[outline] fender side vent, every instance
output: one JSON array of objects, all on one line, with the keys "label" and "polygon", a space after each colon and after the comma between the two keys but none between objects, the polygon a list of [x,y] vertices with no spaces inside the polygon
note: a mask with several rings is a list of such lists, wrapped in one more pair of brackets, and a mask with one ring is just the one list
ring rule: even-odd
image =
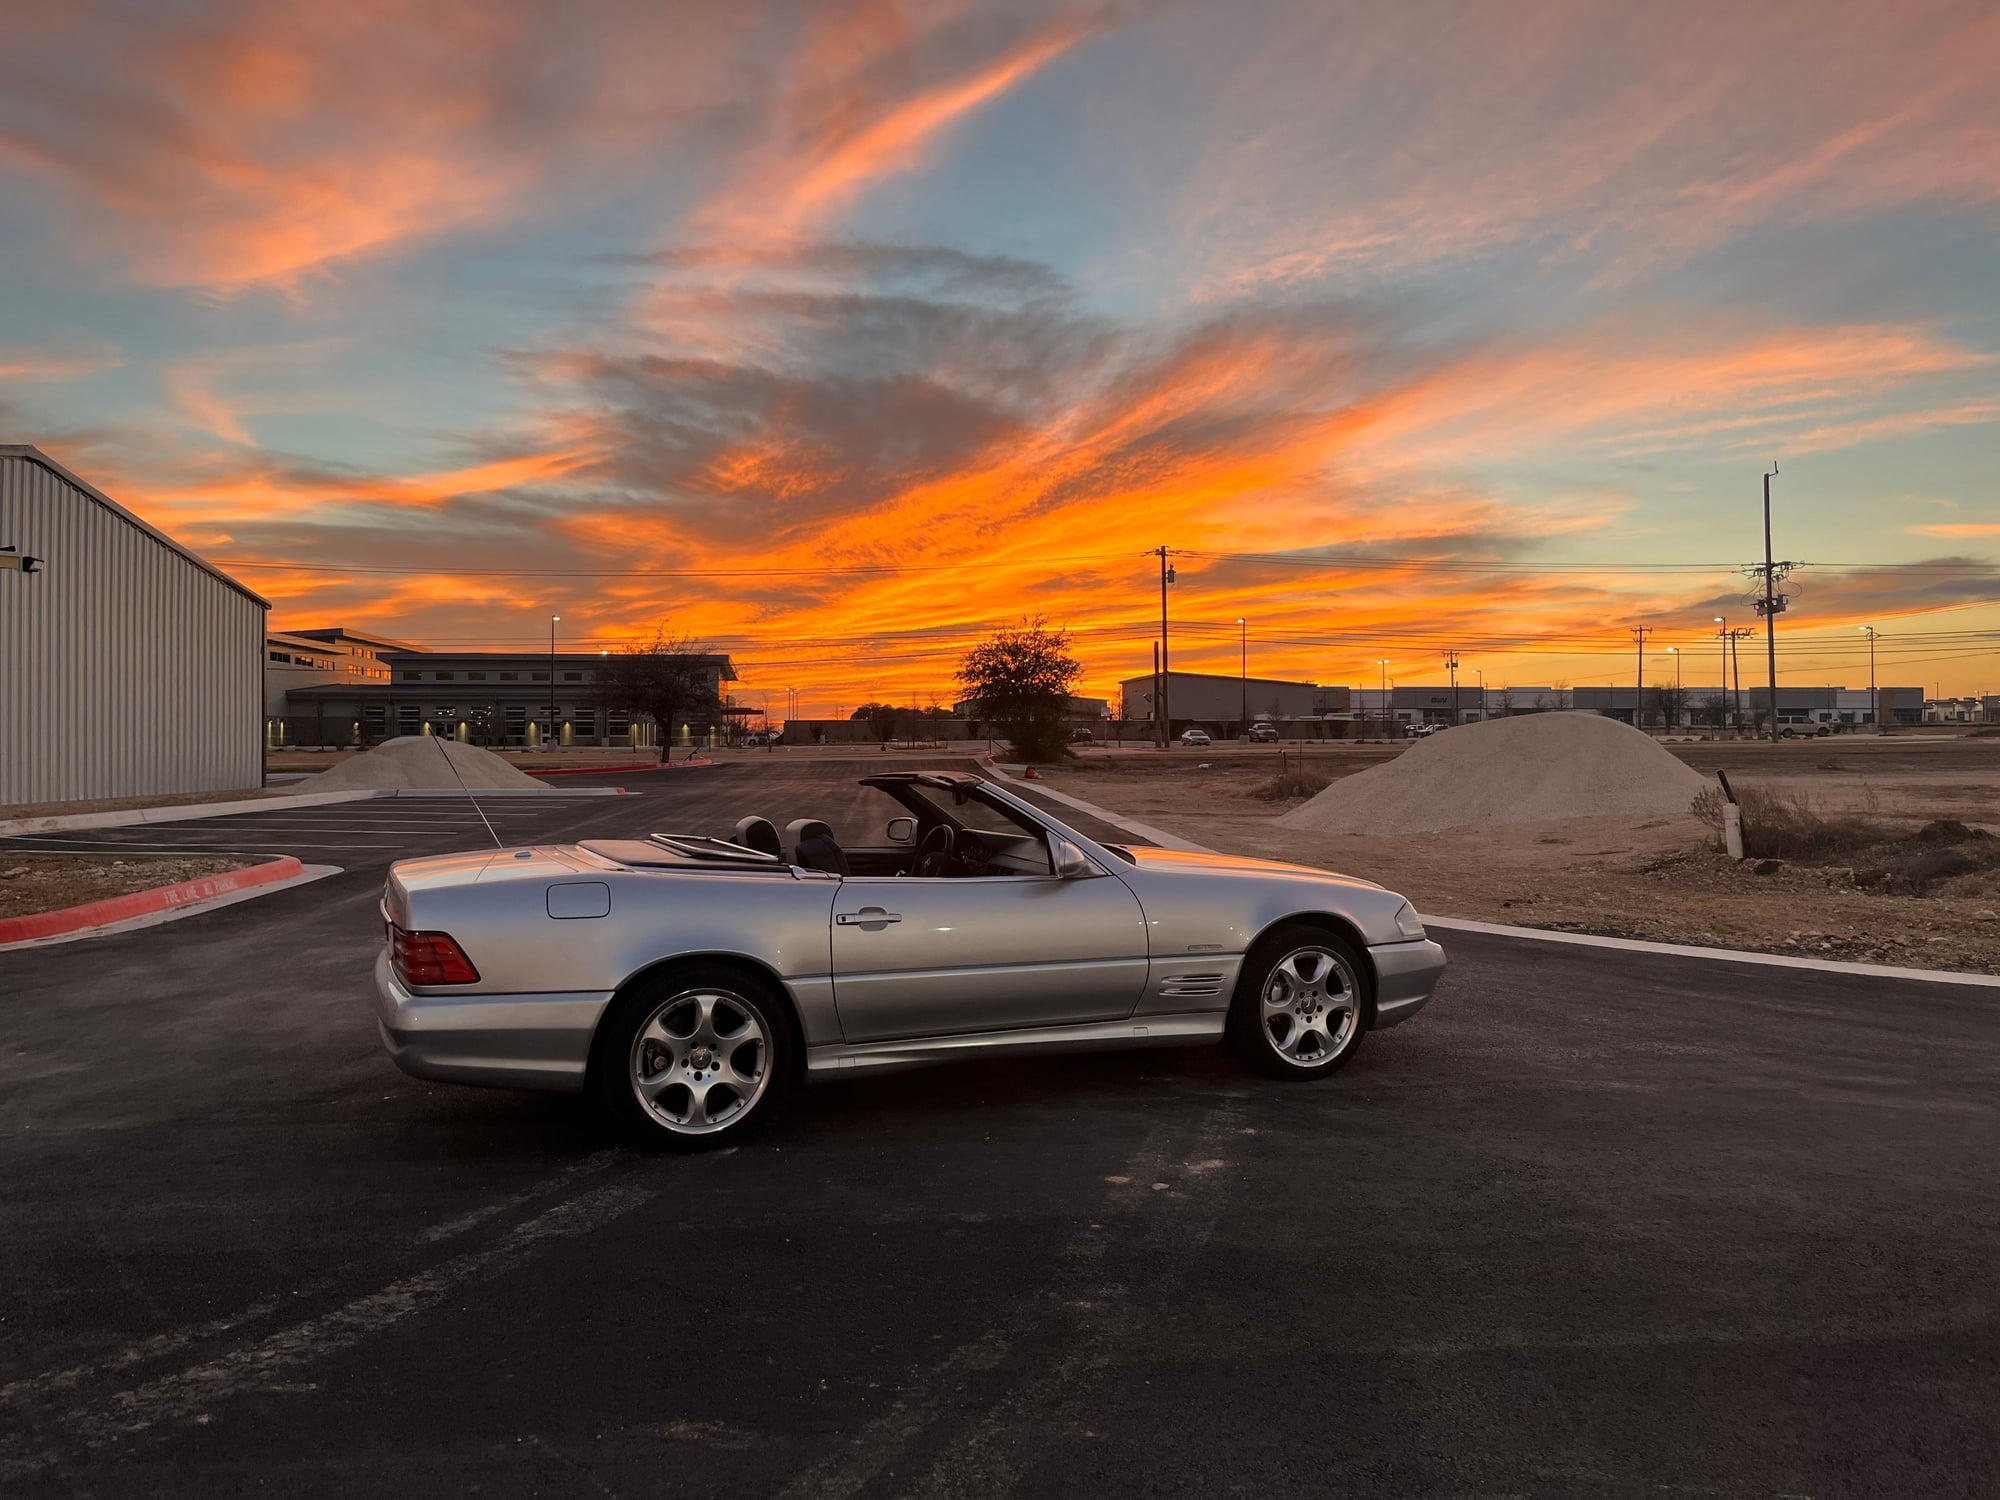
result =
[{"label": "fender side vent", "polygon": [[1212,997],[1220,993],[1224,980],[1224,975],[1218,972],[1172,974],[1162,979],[1158,987],[1158,994],[1164,997],[1185,998]]}]

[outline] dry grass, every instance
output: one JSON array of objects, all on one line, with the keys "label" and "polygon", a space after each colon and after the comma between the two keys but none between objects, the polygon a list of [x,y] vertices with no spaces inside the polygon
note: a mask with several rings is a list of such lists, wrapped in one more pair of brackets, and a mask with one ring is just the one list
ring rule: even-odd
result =
[{"label": "dry grass", "polygon": [[[1824,863],[1892,840],[1892,831],[1865,813],[1827,811],[1810,792],[1746,785],[1738,794],[1745,856],[1753,858],[1776,858]],[[1698,794],[1689,808],[1697,818],[1720,833],[1724,800],[1720,789],[1711,787]]]},{"label": "dry grass", "polygon": [[1311,764],[1290,764],[1278,774],[1251,787],[1249,794],[1261,800],[1275,802],[1293,802],[1308,799],[1332,784],[1333,778]]}]

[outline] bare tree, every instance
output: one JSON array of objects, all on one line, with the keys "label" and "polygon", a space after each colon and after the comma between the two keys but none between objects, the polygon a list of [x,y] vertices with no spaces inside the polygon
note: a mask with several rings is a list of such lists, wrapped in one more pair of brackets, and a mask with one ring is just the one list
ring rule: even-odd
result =
[{"label": "bare tree", "polygon": [[594,705],[649,717],[659,726],[661,761],[669,760],[675,722],[712,726],[720,717],[719,675],[715,656],[685,634],[672,634],[657,626],[650,642],[606,658],[591,698]]},{"label": "bare tree", "polygon": [[1654,705],[1663,718],[1667,728],[1671,731],[1680,728],[1687,707],[1688,696],[1684,688],[1665,683],[1655,686],[1652,690]]}]

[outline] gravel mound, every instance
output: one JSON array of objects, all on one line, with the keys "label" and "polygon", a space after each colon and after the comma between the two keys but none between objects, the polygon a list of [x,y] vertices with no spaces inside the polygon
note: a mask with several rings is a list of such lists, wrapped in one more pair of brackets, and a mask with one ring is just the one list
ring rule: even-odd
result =
[{"label": "gravel mound", "polygon": [[1388,835],[1607,816],[1680,814],[1709,782],[1639,730],[1594,713],[1564,712],[1517,716],[1454,727],[1415,743],[1399,757],[1342,779],[1278,820],[1281,826],[1314,831]]},{"label": "gravel mound", "polygon": [[530,776],[490,751],[446,737],[418,735],[394,738],[315,777],[296,790],[313,792],[379,789],[457,789],[461,783],[470,790],[549,790],[546,784]]}]

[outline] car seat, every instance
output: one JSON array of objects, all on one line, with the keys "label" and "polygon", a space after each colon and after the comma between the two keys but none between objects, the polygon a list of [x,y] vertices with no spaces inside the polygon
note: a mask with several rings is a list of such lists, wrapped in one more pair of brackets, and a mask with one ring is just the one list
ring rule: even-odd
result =
[{"label": "car seat", "polygon": [[817,819],[797,819],[787,825],[786,840],[793,852],[793,863],[804,868],[846,875],[850,873],[848,862],[827,823]]},{"label": "car seat", "polygon": [[778,858],[784,858],[784,851],[776,825],[769,819],[758,816],[746,816],[738,821],[731,837],[732,841],[746,848]]}]

